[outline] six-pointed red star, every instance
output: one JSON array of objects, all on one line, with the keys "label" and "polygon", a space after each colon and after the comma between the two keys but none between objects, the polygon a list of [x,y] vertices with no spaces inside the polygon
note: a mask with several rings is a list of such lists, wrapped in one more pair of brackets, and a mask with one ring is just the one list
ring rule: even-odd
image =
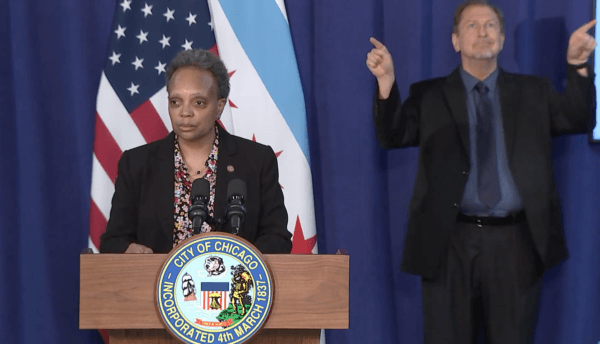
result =
[{"label": "six-pointed red star", "polygon": [[305,239],[301,224],[298,215],[297,218],[295,228],[292,240],[292,245],[293,245],[291,253],[294,254],[311,254],[316,244],[317,239],[316,235],[309,238]]}]

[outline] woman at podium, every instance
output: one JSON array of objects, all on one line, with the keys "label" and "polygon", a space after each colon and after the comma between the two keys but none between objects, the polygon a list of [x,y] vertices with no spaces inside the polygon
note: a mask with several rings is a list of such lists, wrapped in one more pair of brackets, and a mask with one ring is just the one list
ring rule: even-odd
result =
[{"label": "woman at podium", "polygon": [[192,222],[188,217],[188,209],[191,204],[192,183],[199,178],[207,179],[210,187],[210,194],[206,203],[208,218],[201,224],[201,232],[230,231],[231,227],[226,220],[226,210],[228,203],[228,187],[230,180],[239,179],[246,183],[246,196],[244,200],[246,211],[239,235],[252,243],[263,253],[289,253],[292,247],[291,234],[287,229],[288,218],[282,191],[279,183],[277,159],[271,147],[228,134],[218,121],[225,106],[229,92],[229,78],[226,67],[220,59],[206,50],[187,50],[179,53],[171,62],[166,72],[166,82],[168,97],[168,110],[173,130],[163,139],[124,152],[118,164],[118,171],[110,215],[105,233],[101,236],[100,251],[104,253],[166,253],[183,240],[193,235]]}]

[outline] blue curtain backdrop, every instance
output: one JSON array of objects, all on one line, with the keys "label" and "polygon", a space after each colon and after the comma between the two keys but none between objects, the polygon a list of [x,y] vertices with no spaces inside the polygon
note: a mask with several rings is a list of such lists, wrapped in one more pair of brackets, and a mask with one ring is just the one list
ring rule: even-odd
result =
[{"label": "blue curtain backdrop", "polygon": [[[377,146],[370,112],[376,82],[365,66],[366,53],[371,49],[368,38],[373,35],[385,43],[394,57],[397,78],[402,96],[413,82],[450,73],[460,63],[450,44],[452,13],[459,0],[335,0],[326,1],[290,1],[286,3],[306,100],[320,253],[333,253],[341,247],[351,254],[350,299],[350,330],[327,331],[327,343],[421,343],[422,321],[419,278],[399,272],[406,224],[407,207],[416,171],[417,149],[385,151]],[[0,343],[100,343],[96,331],[78,331],[78,254],[87,244],[88,214],[96,92],[108,42],[115,0],[78,1],[6,0],[0,2],[0,162],[0,277]],[[600,145],[590,145],[585,135],[556,138],[554,142],[555,173],[562,201],[566,237],[571,257],[545,275],[535,342],[540,344],[597,343],[600,339],[600,217],[597,204],[600,193]],[[571,32],[591,18],[591,0],[505,0],[496,2],[506,13],[506,44],[499,63],[507,71],[547,76],[559,90],[563,87],[567,41]]]}]

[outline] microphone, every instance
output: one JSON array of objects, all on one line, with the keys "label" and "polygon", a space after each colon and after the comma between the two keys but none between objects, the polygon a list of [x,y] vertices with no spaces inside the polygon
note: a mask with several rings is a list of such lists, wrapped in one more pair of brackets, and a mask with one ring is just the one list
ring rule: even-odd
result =
[{"label": "microphone", "polygon": [[207,205],[210,193],[210,184],[205,178],[199,178],[193,181],[191,193],[192,204],[188,211],[188,216],[192,221],[193,233],[198,235],[201,231],[201,227],[204,221],[207,219],[208,215]]},{"label": "microphone", "polygon": [[228,205],[226,213],[227,219],[230,223],[233,229],[233,234],[238,235],[242,222],[244,221],[246,210],[244,203],[246,195],[246,187],[245,182],[240,179],[234,179],[229,182],[227,191]]}]

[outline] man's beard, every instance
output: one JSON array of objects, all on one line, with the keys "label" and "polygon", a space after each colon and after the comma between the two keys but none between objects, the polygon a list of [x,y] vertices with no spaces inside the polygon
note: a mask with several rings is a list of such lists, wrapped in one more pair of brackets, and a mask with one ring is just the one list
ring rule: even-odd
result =
[{"label": "man's beard", "polygon": [[473,57],[475,59],[480,60],[494,59],[497,55],[496,53],[490,50],[483,52],[474,54]]},{"label": "man's beard", "polygon": [[479,60],[493,59],[494,58],[498,55],[498,51],[494,51],[493,46],[494,45],[493,41],[487,41],[487,39],[484,43],[488,46],[484,47],[484,48],[482,52],[475,52],[472,56],[472,58]]}]

